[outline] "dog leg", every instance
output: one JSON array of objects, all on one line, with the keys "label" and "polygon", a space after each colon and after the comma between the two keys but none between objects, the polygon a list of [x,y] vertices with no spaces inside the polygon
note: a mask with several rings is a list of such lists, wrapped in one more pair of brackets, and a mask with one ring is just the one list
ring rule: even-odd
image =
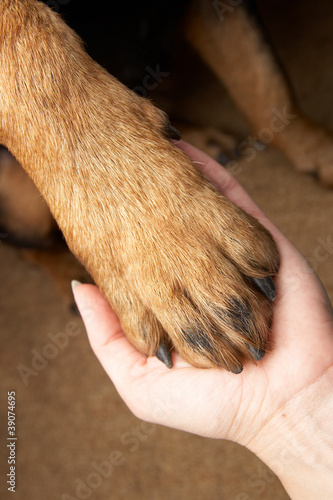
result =
[{"label": "dog leg", "polygon": [[272,312],[271,301],[275,294],[271,276],[277,272],[279,260],[275,245],[269,233],[254,219],[232,204],[208,183],[193,162],[171,143],[167,117],[149,102],[130,91],[87,56],[79,39],[58,16],[42,3],[32,0],[2,0],[0,4],[0,141],[11,151],[31,177],[46,200],[72,251],[86,267],[116,312],[127,335],[136,347],[148,355],[157,355],[171,365],[167,350],[174,346],[186,360],[199,367],[220,366],[239,373],[246,358],[256,362],[269,345],[268,334]]},{"label": "dog leg", "polygon": [[333,135],[322,128],[303,115],[297,106],[288,85],[268,44],[265,40],[255,19],[241,3],[234,7],[224,2],[201,0],[195,0],[188,14],[186,26],[187,38],[207,64],[226,86],[230,94],[250,124],[256,140],[266,143],[270,143],[282,150],[291,161],[297,170],[304,172],[317,172],[319,177],[324,184],[333,187]]}]

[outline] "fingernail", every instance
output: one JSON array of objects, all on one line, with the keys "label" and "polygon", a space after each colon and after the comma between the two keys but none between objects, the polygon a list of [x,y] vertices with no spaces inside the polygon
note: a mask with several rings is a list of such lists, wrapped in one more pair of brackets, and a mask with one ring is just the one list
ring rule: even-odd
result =
[{"label": "fingernail", "polygon": [[71,284],[73,295],[75,291],[78,286],[82,285],[82,283],[81,282],[76,280],[73,280],[72,279]]}]

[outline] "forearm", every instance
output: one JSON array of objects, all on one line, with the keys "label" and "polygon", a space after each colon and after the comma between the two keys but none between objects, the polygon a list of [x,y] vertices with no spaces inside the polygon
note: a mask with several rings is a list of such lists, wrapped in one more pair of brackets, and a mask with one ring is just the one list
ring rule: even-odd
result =
[{"label": "forearm", "polygon": [[333,498],[333,368],[330,368],[319,380],[307,387],[297,395],[265,425],[260,434],[249,444],[249,448],[253,451],[276,473],[290,496],[294,500],[310,500],[317,499],[324,500]]}]

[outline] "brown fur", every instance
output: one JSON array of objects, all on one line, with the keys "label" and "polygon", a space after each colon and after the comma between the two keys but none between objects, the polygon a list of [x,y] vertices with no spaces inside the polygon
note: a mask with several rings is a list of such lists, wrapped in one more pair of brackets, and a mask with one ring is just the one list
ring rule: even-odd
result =
[{"label": "brown fur", "polygon": [[132,93],[87,56],[78,37],[46,6],[33,0],[2,0],[0,7],[0,108],[1,112],[0,139],[23,166],[45,198],[71,249],[85,265],[119,316],[125,332],[137,348],[149,355],[154,354],[161,342],[175,346],[184,359],[199,367],[222,366],[237,372],[245,358],[254,359],[249,347],[267,349],[271,305],[251,282],[250,278],[260,278],[277,273],[278,257],[272,237],[258,222],[228,201],[207,182],[194,164],[166,138],[167,121],[164,115],[149,102]]}]

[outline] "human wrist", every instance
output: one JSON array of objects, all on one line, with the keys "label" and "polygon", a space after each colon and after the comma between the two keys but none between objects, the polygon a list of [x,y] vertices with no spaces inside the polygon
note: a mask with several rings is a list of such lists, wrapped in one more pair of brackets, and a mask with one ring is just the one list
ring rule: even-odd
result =
[{"label": "human wrist", "polygon": [[316,498],[325,499],[333,498],[333,366],[321,376],[321,377],[298,393],[266,423],[256,437],[246,446],[268,465],[279,478],[292,499],[312,500]]}]

